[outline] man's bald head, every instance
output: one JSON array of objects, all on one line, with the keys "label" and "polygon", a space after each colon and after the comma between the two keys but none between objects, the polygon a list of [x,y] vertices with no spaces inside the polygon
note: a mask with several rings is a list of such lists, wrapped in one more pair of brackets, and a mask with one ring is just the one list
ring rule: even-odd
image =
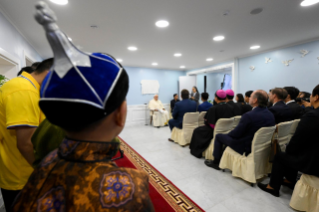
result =
[{"label": "man's bald head", "polygon": [[156,100],[158,100],[158,95],[156,93],[154,96],[154,100],[158,101]]},{"label": "man's bald head", "polygon": [[249,104],[253,107],[259,106],[260,107],[266,107],[268,102],[268,96],[266,91],[262,90],[257,90],[255,91],[251,94],[251,96],[249,102]]}]

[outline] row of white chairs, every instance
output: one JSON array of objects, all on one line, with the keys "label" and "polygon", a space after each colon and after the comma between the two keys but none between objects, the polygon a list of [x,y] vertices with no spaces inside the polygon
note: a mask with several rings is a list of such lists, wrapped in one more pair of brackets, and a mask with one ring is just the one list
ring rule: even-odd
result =
[{"label": "row of white chairs", "polygon": [[[258,179],[260,179],[268,175],[271,171],[272,165],[269,161],[269,154],[272,140],[277,139],[282,151],[285,151],[287,145],[295,132],[300,120],[299,119],[293,121],[280,123],[276,126],[268,127],[264,127],[258,130],[255,134],[252,143],[252,152],[248,156],[244,155],[241,155],[229,147],[227,147],[223,154],[220,164],[220,168],[224,170],[227,169],[231,170],[234,177],[238,177],[252,184],[256,183]],[[289,205],[296,210],[305,211],[319,211],[319,178],[314,176],[303,174],[301,178],[296,185]],[[174,141],[182,146],[189,144],[194,130],[196,127],[204,125],[204,120],[205,112],[200,114],[196,113],[189,113],[185,114],[183,124],[183,129],[174,129],[172,133],[172,138]],[[209,146],[203,154],[204,158],[213,160],[214,141],[216,134],[227,134],[238,125],[241,117],[237,115],[236,117],[225,119],[219,119],[215,125],[214,136]]]}]

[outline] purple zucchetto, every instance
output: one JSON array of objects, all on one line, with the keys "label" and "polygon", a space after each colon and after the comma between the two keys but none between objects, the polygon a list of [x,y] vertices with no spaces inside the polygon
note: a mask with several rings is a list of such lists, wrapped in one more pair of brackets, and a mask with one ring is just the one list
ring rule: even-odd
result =
[{"label": "purple zucchetto", "polygon": [[226,95],[230,96],[234,96],[234,91],[230,89],[229,89],[227,90],[226,91]]},{"label": "purple zucchetto", "polygon": [[219,98],[223,99],[226,98],[226,92],[223,90],[217,90],[216,94]]}]

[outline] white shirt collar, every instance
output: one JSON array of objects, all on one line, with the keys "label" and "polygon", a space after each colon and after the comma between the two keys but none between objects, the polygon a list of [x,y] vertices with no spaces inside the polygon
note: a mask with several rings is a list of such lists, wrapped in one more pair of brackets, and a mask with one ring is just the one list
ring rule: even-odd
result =
[{"label": "white shirt collar", "polygon": [[253,110],[259,106],[256,106],[251,109]]},{"label": "white shirt collar", "polygon": [[294,101],[296,100],[291,100],[287,102],[286,105],[288,105],[290,103],[296,102]]}]

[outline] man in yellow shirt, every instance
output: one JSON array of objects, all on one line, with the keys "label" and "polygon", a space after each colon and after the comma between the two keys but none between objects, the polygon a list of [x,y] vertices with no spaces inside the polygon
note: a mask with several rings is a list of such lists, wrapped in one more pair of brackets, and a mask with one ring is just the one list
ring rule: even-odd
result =
[{"label": "man in yellow shirt", "polygon": [[36,129],[45,118],[39,107],[40,93],[40,87],[45,77],[48,73],[53,63],[53,59],[49,59],[42,62],[32,74],[25,72],[4,84],[0,89],[0,173],[0,186],[5,206],[8,212],[16,196],[26,183],[29,177],[33,171],[32,164],[34,160],[34,155],[33,146],[31,142],[31,138]]}]

